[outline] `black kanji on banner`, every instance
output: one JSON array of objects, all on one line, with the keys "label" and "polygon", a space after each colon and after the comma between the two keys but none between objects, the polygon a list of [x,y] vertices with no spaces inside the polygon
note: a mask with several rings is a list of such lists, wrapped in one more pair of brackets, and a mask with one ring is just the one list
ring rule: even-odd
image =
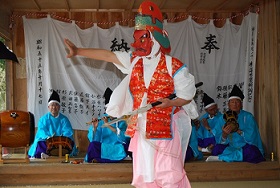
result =
[{"label": "black kanji on banner", "polygon": [[121,39],[121,43],[119,45],[117,40],[115,37],[113,41],[112,42],[111,40],[112,44],[110,48],[112,52],[115,51],[123,51],[123,50],[127,52],[128,52],[130,48],[128,46],[124,39]]},{"label": "black kanji on banner", "polygon": [[216,46],[217,42],[218,41],[215,41],[216,36],[211,34],[209,34],[209,37],[206,37],[207,42],[205,42],[205,47],[204,45],[201,49],[209,50],[208,51],[210,55],[212,49],[216,49],[216,50],[220,49],[220,48]]}]

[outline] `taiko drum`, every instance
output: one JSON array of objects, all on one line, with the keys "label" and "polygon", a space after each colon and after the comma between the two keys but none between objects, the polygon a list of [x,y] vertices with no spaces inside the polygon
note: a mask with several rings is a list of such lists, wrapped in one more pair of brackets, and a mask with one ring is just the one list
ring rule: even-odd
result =
[{"label": "taiko drum", "polygon": [[29,146],[33,143],[34,139],[34,133],[35,129],[34,116],[32,113],[23,111],[11,110],[6,110],[8,111],[4,111],[0,112],[0,144],[4,147],[24,147]]}]

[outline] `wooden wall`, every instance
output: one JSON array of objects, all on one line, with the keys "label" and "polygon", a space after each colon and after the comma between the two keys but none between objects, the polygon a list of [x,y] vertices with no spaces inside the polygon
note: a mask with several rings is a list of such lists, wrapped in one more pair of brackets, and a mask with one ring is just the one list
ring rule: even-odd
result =
[{"label": "wooden wall", "polygon": [[256,79],[255,102],[255,114],[259,125],[262,138],[264,143],[265,151],[269,154],[272,152],[277,153],[278,159],[280,156],[280,147],[279,110],[279,67],[280,57],[279,59],[280,51],[280,30],[279,26],[280,18],[280,9],[279,11],[280,4],[280,0],[264,0],[263,4],[261,4],[259,17],[258,34],[257,61]]},{"label": "wooden wall", "polygon": [[[280,144],[279,115],[279,67],[280,35],[276,31],[280,31],[279,27],[276,23],[280,23],[279,8],[276,10],[276,6],[280,7],[279,0],[264,0],[260,6],[258,34],[257,63],[255,93],[255,115],[259,124],[261,134],[268,157],[272,151],[276,153],[279,158],[280,154]],[[100,23],[98,26],[102,28],[111,28],[117,21],[121,25],[132,27],[134,24],[133,20],[136,13],[133,12],[48,12],[53,18],[58,19],[64,18],[74,20],[78,21],[77,25],[83,29],[92,26],[91,22]],[[13,18],[12,41],[15,53],[20,57],[25,58],[24,34],[21,14],[29,18],[36,18],[45,17],[47,13],[41,12],[13,12]],[[10,107],[17,110],[27,110],[27,87],[26,78],[18,78],[16,74],[17,65],[13,65],[13,72],[11,80],[13,88],[9,96],[12,100]],[[199,18],[224,18],[236,15],[236,13],[192,13],[195,21],[202,24],[209,21]],[[168,22],[176,22],[185,20],[187,13],[177,12],[165,12],[164,15]],[[87,131],[76,131],[76,140],[78,141],[81,151],[86,151],[88,143],[86,137]],[[239,25],[242,21],[242,17],[238,16],[230,21]],[[214,21],[214,24],[218,27],[224,26],[224,20]]]}]

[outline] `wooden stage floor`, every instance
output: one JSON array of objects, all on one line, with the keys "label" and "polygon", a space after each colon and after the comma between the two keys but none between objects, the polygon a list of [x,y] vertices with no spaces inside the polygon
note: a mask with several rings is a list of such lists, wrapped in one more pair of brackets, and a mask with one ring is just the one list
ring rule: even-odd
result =
[{"label": "wooden stage floor", "polygon": [[[120,163],[82,163],[83,158],[70,158],[70,163],[63,163],[64,159],[65,158],[51,157],[45,160],[35,160],[28,163],[20,162],[15,162],[11,159],[6,161],[2,164],[0,164],[0,185],[5,186],[41,185],[69,185],[108,184],[129,184],[132,179],[132,161],[127,161]],[[257,181],[280,180],[280,166],[279,161],[268,161],[256,164],[237,162],[232,163],[220,162],[213,162],[198,161],[194,162],[185,163],[185,169],[188,177],[191,182],[208,182],[231,181]],[[73,161],[76,161],[80,164],[74,164]]]}]

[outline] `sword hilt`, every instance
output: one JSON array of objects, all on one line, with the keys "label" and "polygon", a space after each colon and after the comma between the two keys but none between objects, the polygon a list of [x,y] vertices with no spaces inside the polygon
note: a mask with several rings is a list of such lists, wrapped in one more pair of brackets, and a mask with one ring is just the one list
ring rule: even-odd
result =
[{"label": "sword hilt", "polygon": [[[161,104],[163,102],[157,101],[152,103],[151,102],[152,107],[154,107]],[[176,96],[176,94],[172,94],[167,97],[166,98],[170,99],[170,100],[175,98]],[[203,82],[200,82],[196,84],[195,85],[196,88],[202,86],[203,84]]]},{"label": "sword hilt", "polygon": [[[151,102],[152,107],[154,107],[161,104],[163,102],[157,101],[152,103]],[[167,97],[166,98],[170,99],[170,100],[175,98],[176,96],[176,94],[172,94]]]}]

